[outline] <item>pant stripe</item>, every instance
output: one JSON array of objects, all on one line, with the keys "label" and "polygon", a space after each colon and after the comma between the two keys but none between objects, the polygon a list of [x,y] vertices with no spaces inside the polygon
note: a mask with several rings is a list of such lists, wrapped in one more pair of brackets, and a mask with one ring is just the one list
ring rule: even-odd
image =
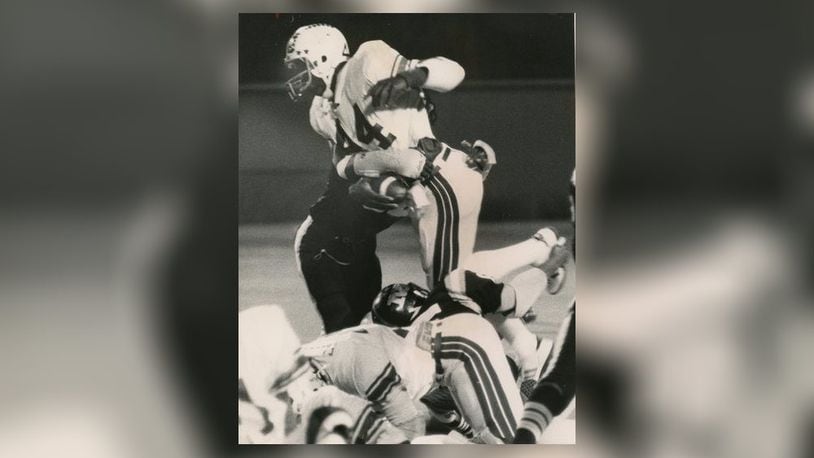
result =
[{"label": "pant stripe", "polygon": [[388,376],[392,367],[392,365],[388,363],[367,390],[365,394],[368,398],[370,393],[378,387]]},{"label": "pant stripe", "polygon": [[435,283],[442,281],[444,273],[443,268],[446,264],[447,249],[446,244],[447,240],[448,220],[449,217],[446,202],[440,188],[440,186],[434,176],[427,184],[435,199],[437,210],[436,233],[432,263],[433,265],[433,279]]},{"label": "pant stripe", "polygon": [[379,402],[385,398],[392,388],[402,381],[392,365],[393,364],[388,364],[383,374],[385,376],[380,376],[370,387],[367,391],[366,394],[367,399],[373,402]]},{"label": "pant stripe", "polygon": [[355,444],[361,444],[366,442],[367,437],[367,433],[370,429],[371,425],[375,422],[376,416],[369,403],[360,414],[354,426],[350,443]]},{"label": "pant stripe", "polygon": [[[462,344],[471,348],[479,359],[487,375],[487,380],[491,382],[492,388],[498,402],[498,406],[510,430],[510,437],[516,429],[516,421],[505,393],[505,390],[488,356],[480,346],[473,342],[463,338],[459,338]],[[512,383],[511,387],[516,388],[516,384]]]},{"label": "pant stripe", "polygon": [[450,249],[449,262],[447,272],[451,272],[458,267],[459,255],[459,236],[460,210],[458,204],[457,199],[452,187],[446,179],[440,175],[435,176],[439,183],[446,192],[451,215],[450,220],[450,226],[449,237]]},{"label": "pant stripe", "polygon": [[[448,339],[452,342],[458,342],[471,348],[480,359],[482,366],[486,369],[489,379],[493,381],[494,390],[500,403],[502,410],[507,418],[512,432],[516,429],[516,422],[509,402],[499,378],[496,373],[489,357],[480,345],[470,340],[460,336],[442,338],[442,341]],[[511,386],[516,388],[513,382]]]},{"label": "pant stripe", "polygon": [[474,356],[468,351],[462,348],[452,348],[448,345],[442,347],[441,358],[453,359],[457,359],[463,362],[466,370],[478,399],[480,407],[488,428],[496,437],[505,438],[512,437],[507,423],[499,411],[499,404],[494,393],[494,387],[490,384],[483,368],[478,362],[478,358]]},{"label": "pant stripe", "polygon": [[441,358],[453,358],[463,361],[466,369],[472,381],[484,415],[490,428],[496,436],[506,439],[513,437],[516,426],[516,422],[502,386],[489,360],[481,347],[473,342],[463,338],[442,338]]}]

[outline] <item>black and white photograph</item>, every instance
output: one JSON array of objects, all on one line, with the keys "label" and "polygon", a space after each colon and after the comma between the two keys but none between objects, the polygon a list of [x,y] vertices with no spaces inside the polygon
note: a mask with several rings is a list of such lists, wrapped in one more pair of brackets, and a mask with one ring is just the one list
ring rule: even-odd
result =
[{"label": "black and white photograph", "polygon": [[239,18],[239,99],[238,444],[576,444],[575,321],[575,15],[569,14],[241,14]]},{"label": "black and white photograph", "polygon": [[693,458],[814,457],[814,261],[814,1],[790,1],[775,9],[748,2],[513,2],[509,1],[293,0],[47,1],[3,2],[0,86],[1,211],[0,224],[0,457],[288,457],[380,455],[398,457]]}]

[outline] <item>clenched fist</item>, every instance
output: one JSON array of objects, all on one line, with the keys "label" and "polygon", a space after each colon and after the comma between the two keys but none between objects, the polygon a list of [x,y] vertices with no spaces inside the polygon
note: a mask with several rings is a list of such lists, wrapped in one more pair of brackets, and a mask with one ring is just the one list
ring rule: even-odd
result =
[{"label": "clenched fist", "polygon": [[423,102],[420,90],[427,77],[427,70],[420,68],[411,70],[402,72],[392,77],[379,81],[369,90],[368,94],[371,98],[371,106],[375,109],[412,108],[419,107]]}]

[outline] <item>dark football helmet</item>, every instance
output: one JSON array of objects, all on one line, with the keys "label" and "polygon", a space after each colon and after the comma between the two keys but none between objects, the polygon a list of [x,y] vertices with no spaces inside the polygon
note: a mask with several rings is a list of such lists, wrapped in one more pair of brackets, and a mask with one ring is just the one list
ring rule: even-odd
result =
[{"label": "dark football helmet", "polygon": [[429,291],[413,283],[405,284],[401,283],[389,285],[383,288],[374,300],[372,308],[372,322],[393,327],[405,327],[410,325],[418,315],[420,310],[428,296]]}]

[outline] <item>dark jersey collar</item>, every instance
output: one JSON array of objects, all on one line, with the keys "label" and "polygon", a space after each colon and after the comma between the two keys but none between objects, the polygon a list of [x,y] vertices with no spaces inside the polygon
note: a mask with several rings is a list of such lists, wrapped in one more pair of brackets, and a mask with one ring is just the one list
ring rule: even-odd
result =
[{"label": "dark jersey collar", "polygon": [[338,76],[340,72],[347,63],[347,61],[344,61],[339,64],[336,68],[332,77],[332,79],[330,85],[330,89],[332,94],[335,94],[335,90],[338,78]]}]

